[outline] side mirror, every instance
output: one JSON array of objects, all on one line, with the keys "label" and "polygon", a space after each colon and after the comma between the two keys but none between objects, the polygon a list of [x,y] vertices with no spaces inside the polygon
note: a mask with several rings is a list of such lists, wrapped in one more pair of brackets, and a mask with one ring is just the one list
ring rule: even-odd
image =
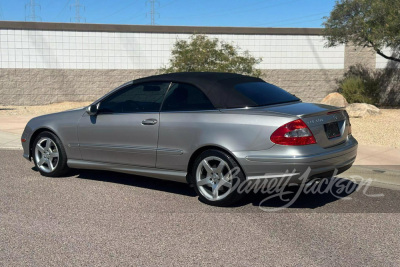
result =
[{"label": "side mirror", "polygon": [[86,111],[88,115],[93,116],[97,114],[98,112],[99,104],[101,103],[99,103],[95,105],[91,105],[86,108]]}]

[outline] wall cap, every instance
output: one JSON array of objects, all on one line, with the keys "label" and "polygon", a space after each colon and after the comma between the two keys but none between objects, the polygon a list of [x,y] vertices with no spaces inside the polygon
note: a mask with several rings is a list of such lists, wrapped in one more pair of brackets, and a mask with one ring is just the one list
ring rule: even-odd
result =
[{"label": "wall cap", "polygon": [[109,24],[70,23],[37,22],[7,21],[0,21],[0,29],[36,30],[65,31],[78,31],[101,32],[122,32],[145,33],[173,33],[177,34],[181,33],[191,34],[195,33],[214,34],[227,34],[250,35],[322,35],[322,28],[292,28],[250,27],[222,27],[188,26],[172,26],[150,25],[131,25]]}]

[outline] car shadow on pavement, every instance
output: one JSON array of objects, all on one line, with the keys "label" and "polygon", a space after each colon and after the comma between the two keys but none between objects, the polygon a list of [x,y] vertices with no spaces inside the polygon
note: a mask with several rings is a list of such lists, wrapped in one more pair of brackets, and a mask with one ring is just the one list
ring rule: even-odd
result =
[{"label": "car shadow on pavement", "polygon": [[273,190],[266,193],[256,192],[258,193],[251,192],[237,205],[240,206],[251,204],[257,206],[268,208],[278,208],[283,207],[297,209],[315,209],[347,197],[355,192],[359,185],[349,180],[340,178],[331,178],[335,181],[333,184],[329,184],[322,183],[311,188],[301,187],[297,186],[287,187],[280,190],[273,191]]},{"label": "car shadow on pavement", "polygon": [[[257,192],[259,193],[250,192],[239,202],[229,207],[232,208],[250,205],[268,208],[279,208],[291,203],[287,208],[298,209],[315,209],[323,206],[327,204],[349,196],[357,190],[358,185],[349,180],[340,178],[332,178],[336,180],[333,185],[321,184],[315,187],[313,192],[310,187],[308,190],[300,187],[287,187],[278,192],[275,191],[267,193]],[[71,172],[76,178],[93,180],[105,182],[115,183],[171,193],[191,197],[197,197],[195,191],[186,184],[175,182],[140,176],[113,172],[92,170],[72,170]]]},{"label": "car shadow on pavement", "polygon": [[[242,200],[235,204],[228,207],[231,208],[245,206],[249,205],[258,206],[266,208],[277,208],[286,207],[290,209],[315,209],[353,194],[359,186],[350,180],[339,178],[334,178],[335,182],[329,185],[321,183],[321,185],[314,187],[314,190],[295,186],[285,188],[278,190],[269,190],[268,193],[256,192],[250,192],[245,195]],[[186,184],[182,183],[128,174],[120,173],[108,171],[71,169],[66,175],[58,178],[75,178],[120,184],[154,190],[172,193],[190,197],[197,197],[195,191]],[[38,171],[34,166],[31,170]]]},{"label": "car shadow on pavement", "polygon": [[177,182],[163,180],[147,177],[108,171],[86,170],[71,170],[70,173],[77,178],[93,180],[120,184],[137,187],[154,190],[167,192],[192,197],[196,197],[195,191],[186,184]]},{"label": "car shadow on pavement", "polygon": [[[114,183],[143,188],[154,190],[163,191],[176,194],[192,197],[196,197],[195,191],[186,184],[177,182],[169,181],[147,177],[128,174],[114,172],[108,171],[92,170],[76,169],[70,169],[68,173],[60,177],[52,178],[52,179],[75,178],[93,180],[97,181]],[[31,168],[33,171],[38,172],[37,168],[35,166]]]},{"label": "car shadow on pavement", "polygon": [[[67,172],[67,173],[62,176],[58,177],[53,177],[50,179],[61,179],[66,178],[75,177],[79,174],[79,170],[72,169]],[[33,166],[31,169],[34,171],[39,173],[39,170],[35,167],[37,166]]]}]

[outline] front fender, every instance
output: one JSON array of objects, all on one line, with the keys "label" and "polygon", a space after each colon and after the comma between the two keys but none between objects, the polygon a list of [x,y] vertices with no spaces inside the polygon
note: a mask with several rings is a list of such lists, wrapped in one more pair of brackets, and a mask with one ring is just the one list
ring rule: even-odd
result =
[{"label": "front fender", "polygon": [[84,113],[84,109],[79,109],[57,113],[36,117],[30,120],[27,124],[21,137],[26,140],[22,145],[24,152],[23,156],[30,160],[31,156],[32,156],[31,151],[32,144],[37,135],[44,131],[49,131],[53,133],[59,137],[62,143],[67,154],[67,157],[71,159],[81,159],[79,147],[73,146],[70,145],[73,144],[78,143],[77,128],[78,122]]}]

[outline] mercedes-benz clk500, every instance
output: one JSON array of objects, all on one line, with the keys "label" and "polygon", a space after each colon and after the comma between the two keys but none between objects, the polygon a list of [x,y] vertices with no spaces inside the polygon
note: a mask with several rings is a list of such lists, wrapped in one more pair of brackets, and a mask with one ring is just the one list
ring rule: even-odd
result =
[{"label": "mercedes-benz clk500", "polygon": [[182,182],[193,186],[201,201],[211,205],[223,206],[232,204],[243,196],[235,184],[262,179],[278,179],[289,178],[291,183],[303,183],[302,174],[308,170],[308,179],[328,177],[335,169],[337,174],[350,167],[356,158],[357,142],[351,134],[351,125],[346,111],[342,108],[319,104],[304,103],[297,97],[274,85],[268,83],[259,78],[227,73],[205,73],[172,73],[138,79],[124,84],[99,99],[88,107],[37,117],[28,122],[22,136],[22,143],[25,158],[33,161],[42,175],[51,177],[64,175],[70,168],[108,170]]}]

